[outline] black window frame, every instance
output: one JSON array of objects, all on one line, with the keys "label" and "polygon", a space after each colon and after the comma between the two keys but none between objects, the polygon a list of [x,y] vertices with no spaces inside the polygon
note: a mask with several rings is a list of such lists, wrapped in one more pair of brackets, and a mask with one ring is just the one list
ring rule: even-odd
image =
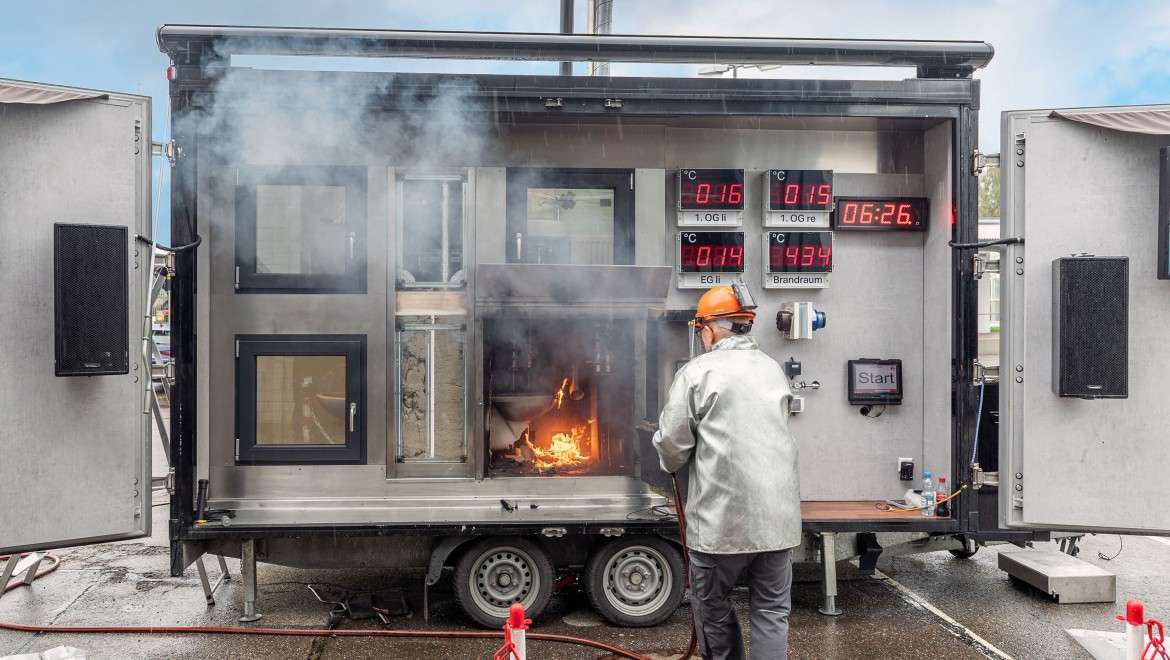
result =
[{"label": "black window frame", "polygon": [[[270,464],[365,464],[367,457],[366,426],[367,413],[366,384],[367,335],[237,335],[238,357],[236,361],[235,398],[236,439],[239,443],[235,465]],[[346,442],[342,445],[258,445],[256,441],[256,420],[257,390],[256,356],[328,356],[343,355],[346,360],[346,403],[357,403],[354,431],[346,431]]]},{"label": "black window frame", "polygon": [[[366,168],[349,166],[303,166],[249,166],[238,169],[235,199],[236,263],[237,273],[235,293],[367,293],[368,240],[368,185]],[[307,275],[286,273],[274,274],[257,272],[257,202],[256,189],[258,185],[341,186],[345,188],[346,229],[352,236],[352,257],[346,259],[345,274],[327,274]]]},{"label": "black window frame", "polygon": [[532,188],[614,189],[614,244],[613,265],[633,265],[635,258],[635,205],[633,181],[634,169],[600,168],[508,168],[506,174],[506,200],[507,206],[505,239],[506,263],[528,263],[526,259],[529,241],[521,240],[520,255],[516,254],[515,237],[518,232],[527,235],[527,191]]}]

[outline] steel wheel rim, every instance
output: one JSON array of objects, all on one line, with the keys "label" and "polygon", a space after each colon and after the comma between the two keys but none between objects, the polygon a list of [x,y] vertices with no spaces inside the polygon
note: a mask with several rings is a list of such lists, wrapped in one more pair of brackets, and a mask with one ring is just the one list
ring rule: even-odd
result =
[{"label": "steel wheel rim", "polygon": [[668,600],[672,590],[674,577],[664,556],[657,550],[651,547],[640,545],[625,548],[613,555],[606,564],[603,582],[603,591],[608,602],[618,611],[628,616],[644,616],[656,612]]},{"label": "steel wheel rim", "polygon": [[536,569],[536,564],[528,554],[512,546],[504,546],[491,549],[481,554],[474,562],[474,569],[468,579],[473,602],[480,610],[494,617],[507,618],[512,602],[519,602],[527,609],[533,604],[541,586],[541,578]]}]

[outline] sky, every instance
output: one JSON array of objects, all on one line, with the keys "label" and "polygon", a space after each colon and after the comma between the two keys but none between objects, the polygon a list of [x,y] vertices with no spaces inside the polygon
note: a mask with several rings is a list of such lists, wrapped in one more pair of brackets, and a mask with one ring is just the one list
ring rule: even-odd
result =
[{"label": "sky", "polygon": [[[780,0],[614,0],[613,33],[622,34],[690,35],[824,38],[964,40],[986,41],[996,49],[994,59],[975,76],[982,81],[979,148],[986,153],[998,153],[1000,112],[1007,110],[1158,103],[1170,103],[1170,3],[1163,0],[824,0],[793,2]],[[147,95],[154,99],[154,139],[161,139],[165,122],[167,57],[156,48],[155,31],[162,24],[195,24],[533,32],[556,32],[559,28],[559,0],[231,0],[38,0],[0,0],[0,77]],[[557,73],[557,63],[385,62],[375,63],[381,69],[400,70]],[[912,70],[809,67],[783,67],[769,72],[743,71],[743,77],[898,79],[914,76]],[[614,64],[613,75],[696,76],[698,65],[659,66]],[[586,0],[576,0],[576,31],[584,31]],[[282,66],[261,59],[251,66]],[[164,195],[162,237],[167,237]]]}]

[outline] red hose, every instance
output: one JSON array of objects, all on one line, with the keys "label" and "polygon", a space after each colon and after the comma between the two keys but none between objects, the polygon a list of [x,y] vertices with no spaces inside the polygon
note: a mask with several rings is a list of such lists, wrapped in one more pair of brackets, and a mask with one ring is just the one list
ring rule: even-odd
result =
[{"label": "red hose", "polygon": [[[53,561],[50,566],[37,572],[34,577],[34,580],[55,570],[60,564],[60,560],[57,556],[50,554],[46,554],[44,558]],[[0,593],[5,593],[10,590],[22,585],[23,581],[18,581],[4,586],[3,590]],[[7,561],[12,557],[10,555],[1,555],[0,562]],[[21,553],[21,559],[28,556],[32,553]]]},{"label": "red hose", "polygon": [[[477,638],[498,640],[501,634],[493,632],[447,631],[363,630],[323,630],[276,628],[202,627],[146,627],[70,626],[31,626],[0,622],[0,628],[16,631],[39,633],[197,633],[286,636],[339,637],[448,638]],[[552,634],[528,633],[527,639],[593,647],[632,660],[650,660],[631,651],[592,640]]]},{"label": "red hose", "polygon": [[[677,515],[680,531],[680,537],[682,548],[685,579],[684,585],[690,589],[689,570],[689,553],[686,541],[686,525],[684,513],[684,506],[676,473],[671,473]],[[694,617],[692,615],[690,640],[684,653],[676,660],[687,660],[693,656],[697,646],[697,636]]]}]

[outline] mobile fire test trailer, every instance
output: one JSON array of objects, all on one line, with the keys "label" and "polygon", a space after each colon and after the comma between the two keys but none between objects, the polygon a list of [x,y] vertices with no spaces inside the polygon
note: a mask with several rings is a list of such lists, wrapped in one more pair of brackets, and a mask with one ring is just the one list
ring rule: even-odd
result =
[{"label": "mobile fire test trailer", "polygon": [[[765,352],[785,364],[798,397],[791,429],[799,445],[805,539],[795,557],[823,562],[827,611],[835,610],[833,559],[856,556],[871,570],[879,554],[940,549],[971,553],[979,542],[1045,540],[1053,529],[1164,534],[1170,527],[1161,398],[1164,365],[1169,363],[1167,107],[1005,112],[1002,133],[1001,311],[999,369],[979,364],[977,346],[977,195],[979,82],[971,75],[992,58],[985,43],[697,38],[164,26],[157,43],[170,58],[171,305],[169,533],[176,576],[207,553],[242,557],[246,619],[255,619],[255,562],[302,566],[427,566],[427,586],[453,565],[457,598],[476,621],[495,625],[516,600],[538,617],[559,571],[579,571],[596,607],[613,622],[648,626],[669,615],[683,595],[678,537],[656,455],[635,426],[658,413],[674,373],[692,354],[689,316],[701,291],[714,284],[745,281],[759,304],[755,334]],[[0,553],[142,536],[151,528],[149,303],[152,293],[150,99],[0,80],[0,357],[5,423],[0,429]],[[700,79],[314,71],[322,61],[314,56],[910,66],[917,77],[888,81]],[[874,506],[917,483],[925,469],[965,487],[945,517],[883,511]],[[302,56],[292,71],[269,56]]]}]

